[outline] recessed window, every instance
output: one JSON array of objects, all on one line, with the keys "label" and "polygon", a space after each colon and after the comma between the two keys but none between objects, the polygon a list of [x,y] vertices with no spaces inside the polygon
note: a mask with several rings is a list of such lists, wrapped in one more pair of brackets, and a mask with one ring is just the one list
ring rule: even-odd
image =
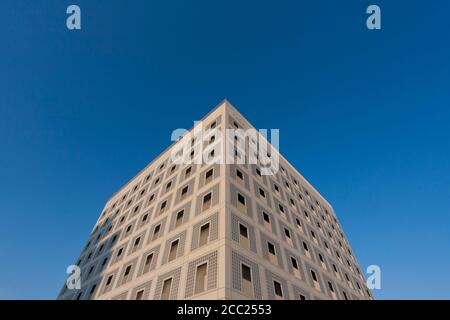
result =
[{"label": "recessed window", "polygon": [[136,295],[135,300],[141,300],[143,299],[144,291],[145,290],[141,290],[137,292]]},{"label": "recessed window", "polygon": [[142,237],[140,237],[136,238],[136,239],[133,246],[135,248],[137,248],[140,242],[141,238]]},{"label": "recessed window", "polygon": [[125,270],[124,275],[122,280],[122,284],[126,283],[129,280],[131,271],[132,265],[128,265]]},{"label": "recessed window", "polygon": [[245,198],[242,194],[238,193],[238,202],[243,205],[245,206]]},{"label": "recessed window", "polygon": [[152,240],[154,240],[158,238],[159,236],[160,231],[161,227],[161,224],[160,224],[156,226],[153,233]]},{"label": "recessed window", "polygon": [[275,248],[273,244],[269,242],[267,244],[268,250],[270,254],[275,255]]},{"label": "recessed window", "polygon": [[147,273],[148,272],[149,272],[151,265],[151,264],[153,260],[153,253],[152,253],[148,255],[147,256],[145,260],[143,271],[143,274]]},{"label": "recessed window", "polygon": [[211,192],[207,194],[203,197],[203,203],[202,210],[204,211],[210,208],[211,206],[211,202],[212,196]]},{"label": "recessed window", "polygon": [[167,183],[166,187],[166,191],[170,189],[172,185],[172,182],[171,181]]},{"label": "recessed window", "polygon": [[243,174],[240,170],[236,169],[236,175],[239,180],[243,180],[244,178],[243,179]]},{"label": "recessed window", "polygon": [[308,246],[306,242],[303,242],[303,246],[305,251],[309,251],[309,250]]},{"label": "recessed window", "polygon": [[192,170],[192,167],[188,167],[185,172],[185,176],[191,175],[190,174]]},{"label": "recessed window", "polygon": [[276,192],[279,192],[279,187],[276,185],[274,185],[274,188]]},{"label": "recessed window", "polygon": [[179,240],[177,239],[171,243],[170,248],[168,262],[172,261],[177,257],[177,253],[179,244]]},{"label": "recessed window", "polygon": [[179,227],[183,222],[184,212],[184,210],[182,210],[178,212],[176,218],[175,227]]},{"label": "recessed window", "polygon": [[205,183],[209,183],[212,180],[213,176],[213,169],[211,169],[207,171],[205,177]]},{"label": "recessed window", "polygon": [[215,128],[217,124],[216,120],[215,122],[214,120],[210,126],[211,129]]},{"label": "recessed window", "polygon": [[260,195],[264,198],[266,197],[265,192],[264,190],[260,188],[259,191]]},{"label": "recessed window", "polygon": [[94,265],[93,267],[92,265],[88,272],[89,276],[91,274],[94,269]]},{"label": "recessed window", "polygon": [[167,200],[166,200],[162,202],[160,208],[160,212],[163,212],[166,208],[167,204]]},{"label": "recessed window", "polygon": [[284,207],[280,204],[279,203],[279,208],[280,212],[284,214],[285,212],[285,211]]},{"label": "recessed window", "polygon": [[169,300],[171,291],[172,279],[173,278],[169,278],[164,281],[161,296],[161,300]]},{"label": "recessed window", "polygon": [[299,269],[298,267],[298,263],[296,259],[292,257],[291,256],[291,260],[292,266],[293,268],[298,270]]},{"label": "recessed window", "polygon": [[110,288],[112,283],[113,277],[113,275],[109,275],[105,284],[104,292],[108,291]]},{"label": "recessed window", "polygon": [[289,230],[285,228],[284,230],[286,237],[290,238],[291,236]]},{"label": "recessed window", "polygon": [[252,279],[251,268],[248,266],[244,264],[241,265],[242,285],[242,290],[244,293],[245,294],[249,296],[253,296],[253,290]]},{"label": "recessed window", "polygon": [[263,213],[263,219],[266,223],[270,223],[270,218],[268,214],[264,212]]},{"label": "recessed window", "polygon": [[282,298],[283,296],[282,287],[280,283],[276,281],[273,281],[274,289],[276,297]]},{"label": "recessed window", "polygon": [[210,224],[208,223],[202,226],[201,226],[200,230],[199,243],[199,247],[200,247],[208,243],[209,239],[210,228]]},{"label": "recessed window", "polygon": [[118,251],[116,256],[119,257],[122,255],[123,249],[124,248],[120,248]]},{"label": "recessed window", "polygon": [[198,266],[197,265],[195,280],[195,285],[194,294],[198,294],[205,291],[206,289],[207,266],[207,265],[208,264],[204,263],[202,265]]},{"label": "recessed window", "polygon": [[278,262],[276,256],[275,247],[272,242],[267,242],[267,249],[269,252],[269,261],[274,264],[278,264]]},{"label": "recessed window", "polygon": [[261,176],[261,172],[259,168],[256,168],[255,170],[257,175],[260,176]]},{"label": "recessed window", "polygon": [[188,186],[187,186],[183,187],[183,188],[181,192],[181,196],[182,198],[185,197],[188,191]]},{"label": "recessed window", "polygon": [[337,268],[335,264],[332,265],[335,272],[338,273],[338,272]]},{"label": "recessed window", "polygon": [[334,290],[333,286],[331,282],[328,282],[328,285],[331,292],[334,292]]},{"label": "recessed window", "polygon": [[251,274],[251,270],[250,267],[247,266],[243,264],[242,267],[242,277],[243,279],[251,282],[252,280]]},{"label": "recessed window", "polygon": [[248,238],[248,231],[247,227],[243,226],[245,225],[239,224],[239,229],[240,235],[246,238]]},{"label": "recessed window", "polygon": [[318,282],[318,279],[316,273],[312,270],[311,269],[311,274],[313,281]]}]

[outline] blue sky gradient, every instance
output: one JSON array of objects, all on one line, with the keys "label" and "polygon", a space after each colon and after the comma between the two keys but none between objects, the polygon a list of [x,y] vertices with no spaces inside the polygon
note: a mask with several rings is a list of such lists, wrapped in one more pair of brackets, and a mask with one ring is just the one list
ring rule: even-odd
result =
[{"label": "blue sky gradient", "polygon": [[[0,299],[54,299],[63,284],[66,266],[73,263],[108,197],[169,145],[171,131],[176,128],[189,128],[221,100],[227,97],[256,128],[280,128],[280,151],[333,205],[362,269],[374,263],[382,267],[382,290],[373,291],[377,299],[449,299],[450,270],[450,128],[450,30],[448,1],[336,1],[271,1],[201,0],[129,1],[105,0],[43,1],[1,0],[0,5],[0,229]],[[65,27],[66,7],[73,3],[80,5],[82,12],[82,31],[70,32]],[[365,26],[367,5],[376,3],[382,8],[382,31],[368,31]]]}]

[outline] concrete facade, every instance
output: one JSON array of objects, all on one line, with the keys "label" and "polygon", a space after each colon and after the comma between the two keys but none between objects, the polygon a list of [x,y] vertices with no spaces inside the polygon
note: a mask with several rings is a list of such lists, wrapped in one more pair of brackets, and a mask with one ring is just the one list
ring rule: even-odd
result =
[{"label": "concrete facade", "polygon": [[[62,289],[57,299],[373,299],[355,258],[330,204],[280,155],[280,170],[274,175],[258,175],[258,165],[244,164],[184,164],[176,165],[171,162],[171,154],[179,141],[167,149],[109,199],[76,263],[81,269],[81,290]],[[202,119],[204,130],[214,127],[225,135],[226,128],[252,128],[251,124],[228,102],[224,101]],[[225,152],[225,144],[209,139],[193,143]]]}]

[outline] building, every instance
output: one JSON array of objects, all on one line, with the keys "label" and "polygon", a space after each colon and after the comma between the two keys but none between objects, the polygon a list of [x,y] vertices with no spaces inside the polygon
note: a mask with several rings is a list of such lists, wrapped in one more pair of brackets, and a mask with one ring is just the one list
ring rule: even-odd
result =
[{"label": "building", "polygon": [[[81,268],[81,290],[70,290],[64,286],[57,299],[373,299],[348,242],[330,204],[280,155],[278,173],[271,175],[263,175],[257,164],[174,164],[171,156],[182,140],[173,144],[113,195],[107,202],[76,264]],[[190,131],[202,124],[202,132],[212,128],[224,134],[227,128],[250,129],[251,125],[229,102],[223,101]],[[205,148],[211,145],[214,150],[223,150],[226,145],[219,140],[209,136],[203,140],[190,142]]]}]

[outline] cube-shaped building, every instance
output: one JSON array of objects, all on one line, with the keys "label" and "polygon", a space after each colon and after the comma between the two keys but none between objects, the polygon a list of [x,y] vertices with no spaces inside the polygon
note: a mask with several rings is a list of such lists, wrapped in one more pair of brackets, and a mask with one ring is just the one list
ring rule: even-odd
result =
[{"label": "cube-shaped building", "polygon": [[[81,289],[69,289],[65,284],[57,299],[290,299],[373,299],[360,269],[332,207],[278,151],[269,144],[263,156],[273,164],[276,157],[277,167],[268,170],[259,153],[252,157],[251,147],[268,141],[261,134],[244,136],[237,134],[255,129],[228,101],[224,101],[203,118],[120,189],[107,201],[76,263],[81,273]],[[220,161],[205,161],[202,156],[207,153]]]}]

